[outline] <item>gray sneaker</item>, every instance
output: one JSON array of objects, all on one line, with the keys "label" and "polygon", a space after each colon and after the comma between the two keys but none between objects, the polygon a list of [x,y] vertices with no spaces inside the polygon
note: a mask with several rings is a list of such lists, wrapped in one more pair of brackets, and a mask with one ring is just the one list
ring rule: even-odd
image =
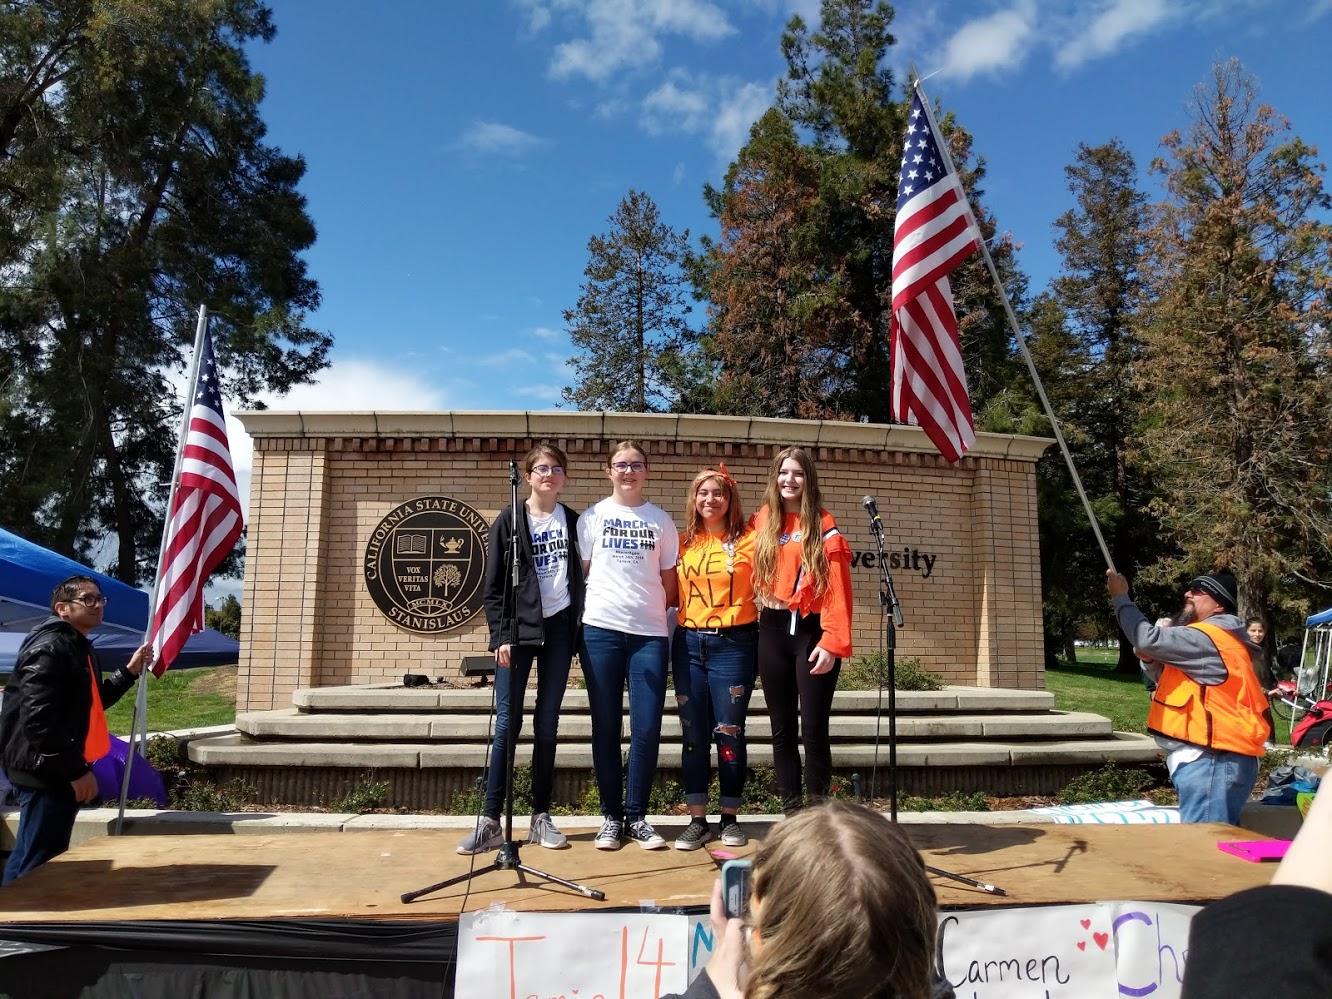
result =
[{"label": "gray sneaker", "polygon": [[649,850],[663,849],[666,845],[664,838],[660,836],[646,819],[639,819],[629,824],[626,834],[627,838],[635,842],[644,849]]},{"label": "gray sneaker", "polygon": [[483,815],[478,820],[474,830],[457,845],[456,852],[463,855],[474,855],[498,849],[504,843],[504,837],[499,821]]},{"label": "gray sneaker", "polygon": [[674,848],[683,851],[690,851],[700,848],[707,842],[711,835],[711,829],[705,818],[694,818],[682,833],[674,842]]},{"label": "gray sneaker", "polygon": [[594,846],[601,850],[620,850],[623,831],[623,823],[616,819],[606,817],[600,830],[594,839]]},{"label": "gray sneaker", "polygon": [[721,842],[727,847],[739,847],[748,844],[748,837],[736,819],[729,816],[723,816],[721,823]]},{"label": "gray sneaker", "polygon": [[528,843],[537,844],[544,848],[559,849],[567,846],[567,837],[556,828],[549,813],[543,812],[532,815]]}]

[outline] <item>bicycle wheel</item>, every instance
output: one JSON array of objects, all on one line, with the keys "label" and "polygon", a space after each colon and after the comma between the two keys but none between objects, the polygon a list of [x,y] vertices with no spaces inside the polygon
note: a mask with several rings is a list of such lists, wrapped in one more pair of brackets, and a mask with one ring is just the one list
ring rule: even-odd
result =
[{"label": "bicycle wheel", "polygon": [[1286,721],[1291,721],[1304,713],[1310,705],[1308,701],[1296,695],[1293,701],[1279,695],[1272,695],[1269,699],[1271,709],[1276,716]]}]

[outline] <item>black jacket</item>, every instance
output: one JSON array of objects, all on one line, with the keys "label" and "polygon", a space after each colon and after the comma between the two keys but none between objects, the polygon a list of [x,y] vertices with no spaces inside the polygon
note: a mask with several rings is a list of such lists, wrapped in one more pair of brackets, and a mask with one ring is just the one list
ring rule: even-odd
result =
[{"label": "black jacket", "polygon": [[[510,568],[511,508],[506,506],[490,527],[484,591],[484,604],[490,635],[489,647],[492,651],[501,645],[514,642],[513,620],[516,603],[517,645],[542,645],[545,641],[543,615],[538,577],[535,571],[526,503],[519,503],[519,525],[520,538],[518,582],[516,600],[509,596]],[[569,544],[568,561],[568,584],[571,603],[569,610],[573,622],[581,621],[584,599],[584,579],[577,537],[578,516],[569,506],[560,503],[566,518]]]},{"label": "black jacket", "polygon": [[[75,780],[91,769],[84,757],[92,700],[88,661],[98,662],[91,642],[74,627],[54,615],[33,630],[21,644],[0,712],[0,759],[13,785],[51,789]],[[135,683],[135,677],[123,668],[100,680],[100,695],[104,709],[110,707]]]}]

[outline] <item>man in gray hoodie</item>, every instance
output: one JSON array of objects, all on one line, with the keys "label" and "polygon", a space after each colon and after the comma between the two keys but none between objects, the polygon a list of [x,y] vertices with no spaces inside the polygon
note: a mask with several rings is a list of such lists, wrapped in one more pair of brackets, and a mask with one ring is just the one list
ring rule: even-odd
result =
[{"label": "man in gray hoodie", "polygon": [[1129,598],[1127,578],[1113,571],[1107,573],[1107,584],[1119,626],[1131,642],[1155,684],[1147,724],[1164,753],[1171,780],[1179,794],[1181,817],[1184,822],[1237,822],[1257,778],[1258,761],[1271,734],[1265,715],[1268,703],[1253,666],[1257,650],[1246,634],[1244,623],[1237,615],[1237,590],[1234,575],[1224,571],[1194,578],[1186,589],[1184,614],[1171,628],[1152,625]]}]

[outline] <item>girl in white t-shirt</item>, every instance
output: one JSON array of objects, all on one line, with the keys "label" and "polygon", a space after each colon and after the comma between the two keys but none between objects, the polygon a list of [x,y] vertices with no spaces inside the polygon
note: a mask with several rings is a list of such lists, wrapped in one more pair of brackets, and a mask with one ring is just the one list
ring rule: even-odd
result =
[{"label": "girl in white t-shirt", "polygon": [[[670,516],[642,496],[649,469],[645,449],[635,441],[621,441],[612,448],[606,466],[612,494],[583,513],[578,522],[578,544],[587,585],[580,659],[586,682],[592,725],[593,762],[605,821],[593,844],[599,849],[618,850],[625,835],[645,849],[663,849],[665,841],[646,820],[647,800],[656,769],[668,669],[668,608],[676,605],[678,532]],[[631,734],[626,788],[621,757],[622,697],[628,682]]]}]

